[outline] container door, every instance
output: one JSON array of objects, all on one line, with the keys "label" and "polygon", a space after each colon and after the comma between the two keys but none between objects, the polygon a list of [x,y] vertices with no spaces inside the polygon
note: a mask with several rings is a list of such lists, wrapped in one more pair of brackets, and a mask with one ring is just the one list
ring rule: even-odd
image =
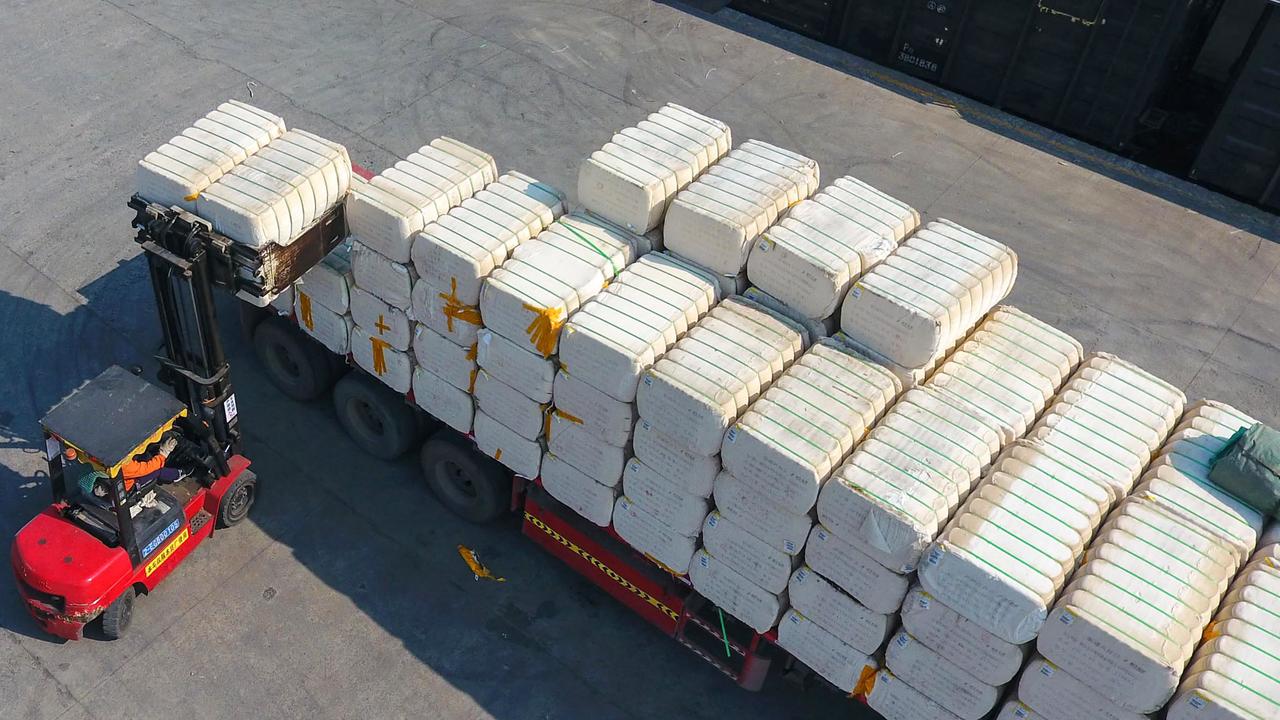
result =
[{"label": "container door", "polygon": [[1192,178],[1275,210],[1280,210],[1280,5],[1273,5],[1261,21],[1251,42],[1252,46],[1223,107],[1203,145],[1191,172]]}]

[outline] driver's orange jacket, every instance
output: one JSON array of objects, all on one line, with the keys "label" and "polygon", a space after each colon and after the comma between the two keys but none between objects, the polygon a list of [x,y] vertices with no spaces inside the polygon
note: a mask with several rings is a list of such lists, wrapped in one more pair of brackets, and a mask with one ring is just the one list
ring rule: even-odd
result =
[{"label": "driver's orange jacket", "polygon": [[141,460],[132,459],[122,466],[121,471],[123,476],[125,491],[131,491],[137,479],[143,477],[164,467],[166,459],[163,455],[157,453],[154,457],[148,460]]}]

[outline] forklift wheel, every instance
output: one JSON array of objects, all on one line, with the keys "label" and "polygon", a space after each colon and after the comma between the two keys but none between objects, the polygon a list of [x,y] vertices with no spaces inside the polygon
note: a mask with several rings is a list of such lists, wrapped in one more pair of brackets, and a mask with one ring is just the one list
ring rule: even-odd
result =
[{"label": "forklift wheel", "polygon": [[508,511],[511,496],[512,484],[510,473],[497,462],[482,454],[464,438],[447,431],[441,431],[423,445],[420,458],[425,479],[435,496],[454,514],[472,523],[488,523]]},{"label": "forklift wheel", "polygon": [[118,639],[126,633],[131,623],[136,593],[133,587],[129,587],[101,613],[103,635],[110,640]]},{"label": "forklift wheel", "polygon": [[350,372],[337,382],[333,395],[339,421],[350,437],[366,452],[381,459],[390,460],[402,456],[414,443],[419,435],[419,424],[416,413],[403,396],[397,394],[376,380],[362,373]]},{"label": "forklift wheel", "polygon": [[237,524],[244,520],[257,497],[256,486],[256,474],[246,469],[236,479],[223,497],[218,508],[217,526],[221,528],[228,528]]},{"label": "forklift wheel", "polygon": [[256,354],[272,382],[286,396],[299,401],[311,401],[323,395],[332,385],[336,376],[328,351],[281,317],[271,317],[261,322],[255,330],[253,343]]}]

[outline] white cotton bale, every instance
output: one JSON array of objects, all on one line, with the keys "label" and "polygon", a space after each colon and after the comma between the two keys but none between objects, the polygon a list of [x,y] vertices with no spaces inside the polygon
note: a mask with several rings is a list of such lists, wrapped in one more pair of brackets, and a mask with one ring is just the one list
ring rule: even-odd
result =
[{"label": "white cotton bale", "polygon": [[1003,686],[994,686],[980,681],[964,668],[948,659],[906,632],[901,630],[889,643],[886,652],[886,665],[895,675],[932,700],[964,720],[979,720],[994,709],[1003,693]]},{"label": "white cotton bale", "polygon": [[413,372],[412,387],[415,403],[425,411],[460,433],[469,433],[472,429],[475,408],[472,396],[464,390],[459,389],[451,383],[421,367],[415,367]]},{"label": "white cotton bale", "polygon": [[896,614],[873,612],[860,603],[808,566],[802,566],[793,573],[787,586],[790,603],[794,608],[843,643],[865,654],[874,654],[882,647],[896,621]]},{"label": "white cotton bale", "polygon": [[964,335],[1011,290],[1016,274],[1017,257],[1009,248],[993,240],[944,220],[931,222],[902,244],[899,251],[864,274],[847,294],[841,308],[841,329],[856,342],[907,368],[923,367]]},{"label": "white cotton bale", "polygon": [[354,324],[350,316],[332,311],[317,303],[308,303],[309,295],[299,290],[294,293],[294,310],[299,325],[303,331],[333,353],[345,356],[349,351],[352,331]]},{"label": "white cotton bale", "polygon": [[230,99],[139,161],[135,178],[135,191],[148,201],[167,207],[177,206],[190,212],[196,212],[195,200],[202,191],[236,166],[287,131],[282,118],[243,102]]},{"label": "white cotton bale", "polygon": [[774,593],[782,593],[786,588],[792,573],[800,560],[770,546],[747,531],[746,524],[750,519],[729,517],[716,510],[708,514],[702,526],[702,541],[706,550],[757,586]]},{"label": "white cotton bale", "polygon": [[1042,658],[1036,657],[1027,667],[1018,686],[1018,698],[1035,713],[1032,717],[1041,717],[1047,720],[1075,720],[1080,717],[1101,720],[1146,720],[1150,717],[1119,708],[1084,683]]},{"label": "white cotton bale", "polygon": [[661,254],[651,254],[641,258],[620,273],[609,286],[584,305],[563,327],[558,360],[574,376],[619,401],[634,401],[641,374],[669,349],[689,328],[708,312],[719,297],[713,280],[705,273],[677,259]]},{"label": "white cotton bale", "polygon": [[535,440],[542,436],[547,406],[530,399],[516,389],[499,380],[485,370],[481,370],[477,373],[473,393],[477,406],[491,418],[526,440]]},{"label": "white cotton bale", "polygon": [[402,352],[408,351],[413,344],[414,323],[404,311],[383,301],[375,295],[356,286],[351,292],[351,315],[354,322],[372,336],[378,338],[397,351]]},{"label": "white cotton bale", "polygon": [[690,564],[697,547],[697,539],[682,534],[670,528],[623,494],[614,506],[613,526],[618,535],[630,545],[677,575],[688,574]]},{"label": "white cotton bale", "polygon": [[705,497],[690,494],[677,484],[656,472],[639,460],[632,458],[626,464],[622,477],[622,487],[628,498],[650,513],[653,517],[674,531],[691,538],[697,537],[710,508]]},{"label": "white cotton bale", "polygon": [[957,716],[941,706],[886,669],[882,669],[876,675],[867,696],[867,705],[888,720],[959,720]]},{"label": "white cotton bale", "polygon": [[465,305],[455,300],[450,291],[438,289],[423,279],[416,279],[411,287],[410,306],[414,318],[434,332],[459,345],[468,346],[476,343],[482,322],[478,308],[473,305]]},{"label": "white cotton bale", "polygon": [[556,371],[555,363],[498,334],[484,328],[477,335],[477,362],[479,367],[516,389],[535,402],[549,403],[553,395],[553,384]]},{"label": "white cotton bale", "polygon": [[631,454],[630,445],[616,446],[606,443],[590,432],[582,422],[557,408],[548,415],[545,431],[549,450],[561,459],[604,485],[616,486],[622,475],[624,465]]},{"label": "white cotton bale", "polygon": [[619,447],[626,446],[630,441],[637,417],[634,403],[618,401],[560,368],[553,383],[553,399],[557,409],[578,420],[582,426],[582,430],[603,443]]},{"label": "white cotton bale", "polygon": [[715,479],[721,470],[719,455],[702,455],[685,448],[681,443],[659,431],[653,423],[642,418],[637,422],[632,440],[632,447],[637,459],[690,494],[705,498],[711,495]]},{"label": "white cotton bale", "polygon": [[732,275],[742,272],[755,239],[788,208],[816,191],[819,183],[819,165],[813,160],[759,141],[750,140],[733,150],[672,199],[663,223],[664,243],[670,251],[721,274]]},{"label": "white cotton bale", "polygon": [[806,317],[819,321],[835,313],[853,281],[886,257],[920,225],[919,213],[911,207],[850,176],[838,179],[812,197],[797,204],[778,222],[766,231],[750,251],[746,271],[754,284]]},{"label": "white cotton bale", "polygon": [[411,266],[393,261],[358,241],[353,243],[351,255],[352,270],[356,286],[371,293],[390,305],[405,311],[411,310],[414,285],[417,281],[416,271]]},{"label": "white cotton bale", "polygon": [[778,645],[818,674],[846,693],[851,693],[857,688],[865,673],[873,673],[876,669],[876,662],[870,655],[848,645],[822,627],[793,608],[785,613],[778,625]]},{"label": "white cotton bale", "polygon": [[344,198],[351,183],[351,161],[344,146],[304,131],[295,129],[285,132],[203,189],[195,200],[196,214],[211,223],[216,231],[239,243],[258,249],[270,244],[288,245],[317,223],[325,213]]},{"label": "white cotton bale", "polygon": [[622,130],[600,150],[593,153],[580,166],[578,180],[578,197],[588,209],[614,222],[641,233],[656,227],[674,194],[726,152],[731,143],[731,132],[727,125],[679,106],[668,104],[634,127]]},{"label": "white cotton bale", "polygon": [[509,171],[414,235],[411,259],[420,277],[431,285],[453,294],[462,303],[473,306],[478,303],[483,278],[502,263],[518,245],[531,239],[562,215],[565,209],[565,199],[558,190],[533,178]]},{"label": "white cotton bale", "polygon": [[490,417],[484,411],[476,410],[473,422],[473,432],[476,443],[481,451],[497,460],[518,475],[528,478],[538,477],[542,456],[542,446],[536,441],[528,440]]},{"label": "white cotton bale", "polygon": [[414,234],[497,179],[496,166],[491,155],[448,138],[438,138],[354,189],[347,201],[347,218],[351,232],[372,248],[396,262],[409,264]]},{"label": "white cotton bale", "polygon": [[734,424],[725,436],[721,451],[723,466],[741,478],[753,478],[768,493],[767,498],[795,515],[809,512],[826,478],[876,421],[902,388],[894,375],[828,339],[812,347],[793,363]]},{"label": "white cotton bale", "polygon": [[915,587],[903,603],[901,617],[904,630],[951,661],[968,670],[977,680],[993,686],[1004,685],[1012,680],[1025,662],[1029,646],[1011,644],[997,637],[957,613],[919,587]]},{"label": "white cotton bale", "polygon": [[744,522],[745,529],[774,549],[793,556],[798,555],[803,548],[814,522],[812,513],[797,514],[769,500],[760,489],[758,479],[742,480],[727,471],[721,471],[715,480],[713,490],[715,505],[724,513],[749,520]]},{"label": "white cotton bale", "polygon": [[397,351],[359,325],[353,325],[351,332],[351,344],[350,351],[358,366],[368,372],[398,393],[408,393],[411,388],[414,365],[412,355],[407,352]]},{"label": "white cotton bale", "polygon": [[[664,433],[681,438],[685,447],[695,452],[708,455],[718,452],[726,431],[748,406],[803,350],[801,336],[797,326],[776,316],[751,302],[734,297],[721,302],[694,326],[667,354],[643,374],[636,398],[640,416],[661,426]],[[725,357],[736,358],[731,366]]]},{"label": "white cotton bale", "polygon": [[727,613],[740,620],[759,633],[766,633],[777,624],[786,605],[785,590],[782,594],[773,593],[756,585],[704,549],[700,549],[694,555],[689,565],[689,576],[695,590]]},{"label": "white cotton bale", "polygon": [[472,392],[477,371],[476,355],[477,349],[475,345],[461,346],[433,331],[419,322],[415,327],[412,347],[417,365],[424,368],[463,391]]},{"label": "white cotton bale", "polygon": [[810,567],[845,591],[873,612],[882,613],[893,613],[900,608],[909,586],[907,578],[891,571],[878,563],[849,543],[838,537],[820,525],[816,525],[811,533],[806,545],[805,560]]},{"label": "white cotton bale", "polygon": [[486,328],[546,358],[557,352],[560,332],[565,320],[614,279],[626,266],[651,249],[649,240],[598,218],[583,213],[561,217],[534,239],[517,247],[506,262],[487,277],[482,286],[479,306]]},{"label": "white cotton bale", "polygon": [[545,453],[543,459],[541,469],[541,480],[543,488],[556,499],[597,526],[609,527],[620,486],[604,486],[551,453]]}]

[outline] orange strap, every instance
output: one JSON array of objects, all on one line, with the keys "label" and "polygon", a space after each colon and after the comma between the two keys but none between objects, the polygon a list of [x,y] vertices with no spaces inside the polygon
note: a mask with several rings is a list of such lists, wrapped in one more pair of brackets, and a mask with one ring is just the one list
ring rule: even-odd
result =
[{"label": "orange strap", "polygon": [[854,698],[861,697],[865,698],[874,688],[877,676],[877,670],[869,665],[864,667],[856,684],[849,696]]},{"label": "orange strap", "polygon": [[462,303],[457,296],[457,278],[451,278],[451,291],[447,294],[438,292],[438,297],[444,301],[442,312],[445,316],[448,330],[452,332],[454,328],[453,321],[457,320],[478,326],[482,325],[482,318],[478,307]]},{"label": "orange strap", "polygon": [[522,304],[525,310],[535,313],[535,318],[526,326],[526,331],[534,347],[544,358],[548,358],[553,354],[558,338],[559,332],[565,319],[563,307],[541,308],[528,304]]},{"label": "orange strap", "polygon": [[379,376],[383,375],[387,370],[385,350],[390,344],[386,341],[379,338],[370,336],[370,341],[372,348],[373,370]]},{"label": "orange strap", "polygon": [[303,324],[310,330],[314,330],[314,323],[312,311],[312,304],[310,296],[307,293],[299,291],[298,294],[300,318]]}]

